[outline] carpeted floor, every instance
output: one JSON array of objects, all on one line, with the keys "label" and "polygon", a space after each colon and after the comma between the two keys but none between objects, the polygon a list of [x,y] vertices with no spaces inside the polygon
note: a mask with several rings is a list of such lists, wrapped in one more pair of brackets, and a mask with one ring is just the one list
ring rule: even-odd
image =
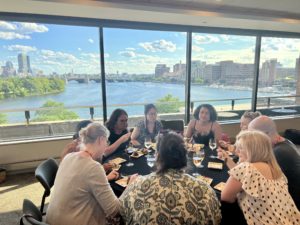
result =
[{"label": "carpeted floor", "polygon": [[[14,225],[19,224],[19,219],[22,214],[22,209],[23,199],[27,198],[33,202],[39,208],[44,190],[40,183],[36,180],[33,173],[26,173],[28,174],[8,175],[6,181],[0,185],[0,225]],[[49,201],[49,197],[46,201],[47,202]]]}]

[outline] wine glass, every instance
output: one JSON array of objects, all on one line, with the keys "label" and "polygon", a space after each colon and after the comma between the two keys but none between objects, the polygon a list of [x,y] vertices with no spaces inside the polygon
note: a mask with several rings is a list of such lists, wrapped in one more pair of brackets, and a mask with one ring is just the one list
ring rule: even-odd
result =
[{"label": "wine glass", "polygon": [[155,162],[155,157],[154,157],[150,155],[148,155],[147,158],[147,162],[148,166],[152,168],[154,166]]},{"label": "wine glass", "polygon": [[131,167],[135,164],[132,163],[130,155],[135,151],[136,151],[130,144],[129,146],[126,150],[127,154],[129,155],[128,160],[129,161],[125,164],[127,167]]},{"label": "wine glass", "polygon": [[213,155],[214,151],[215,148],[216,150],[217,144],[215,138],[210,138],[209,142],[209,146],[212,151],[212,155],[210,155],[210,158],[217,158],[217,156]]},{"label": "wine glass", "polygon": [[151,137],[147,136],[146,138],[145,136],[144,146],[149,150],[151,148],[152,144]]}]

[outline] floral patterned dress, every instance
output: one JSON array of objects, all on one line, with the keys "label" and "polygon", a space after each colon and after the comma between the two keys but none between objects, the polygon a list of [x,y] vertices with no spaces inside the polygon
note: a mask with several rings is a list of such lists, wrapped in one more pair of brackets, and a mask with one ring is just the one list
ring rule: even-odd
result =
[{"label": "floral patterned dress", "polygon": [[159,224],[163,225],[174,224],[185,224],[189,225],[196,224],[208,224],[215,225],[220,223],[221,219],[220,204],[212,188],[204,183],[181,171],[170,169],[165,174],[161,175],[154,173],[140,178],[128,187],[126,189],[120,198],[122,207],[121,208],[121,214],[125,223],[128,224]]}]

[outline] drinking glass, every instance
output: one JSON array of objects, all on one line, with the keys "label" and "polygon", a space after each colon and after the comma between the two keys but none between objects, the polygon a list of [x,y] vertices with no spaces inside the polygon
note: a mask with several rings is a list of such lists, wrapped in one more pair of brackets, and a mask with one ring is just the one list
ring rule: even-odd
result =
[{"label": "drinking glass", "polygon": [[154,157],[150,155],[148,155],[147,158],[147,163],[149,167],[153,168],[155,164],[155,157]]},{"label": "drinking glass", "polygon": [[152,144],[151,137],[147,136],[146,138],[145,136],[144,146],[149,150],[151,148]]},{"label": "drinking glass", "polygon": [[215,138],[211,138],[209,141],[209,146],[212,151],[212,155],[210,155],[210,158],[217,158],[217,156],[213,155],[214,151],[215,148],[216,150],[217,144]]},{"label": "drinking glass", "polygon": [[204,158],[204,152],[201,148],[200,150],[194,153],[193,156],[193,161],[194,165],[198,168],[203,168],[204,166],[203,167],[202,162]]},{"label": "drinking glass", "polygon": [[135,151],[137,151],[131,146],[129,146],[126,150],[127,154],[129,155],[128,160],[129,161],[125,164],[127,167],[131,167],[135,164],[132,163],[130,155]]}]

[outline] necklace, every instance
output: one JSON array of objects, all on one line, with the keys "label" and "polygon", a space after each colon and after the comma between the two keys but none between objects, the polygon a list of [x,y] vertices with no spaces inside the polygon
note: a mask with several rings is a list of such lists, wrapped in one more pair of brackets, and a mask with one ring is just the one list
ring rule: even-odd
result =
[{"label": "necklace", "polygon": [[85,150],[83,151],[88,154],[91,158],[93,158],[92,155],[89,151]]}]

